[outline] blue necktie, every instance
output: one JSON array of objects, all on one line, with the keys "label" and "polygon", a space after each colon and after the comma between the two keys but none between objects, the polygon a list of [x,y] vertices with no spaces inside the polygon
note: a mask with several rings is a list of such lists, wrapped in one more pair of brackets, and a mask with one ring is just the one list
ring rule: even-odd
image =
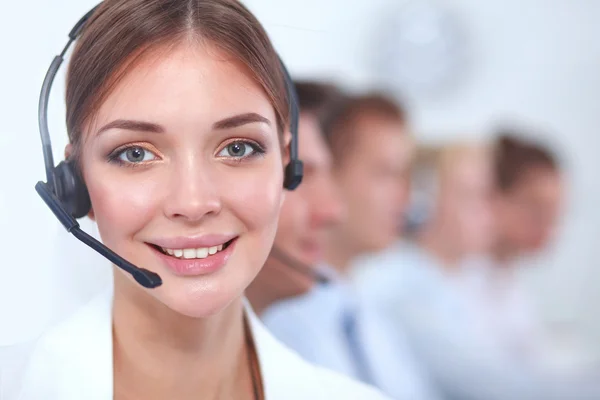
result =
[{"label": "blue necktie", "polygon": [[345,311],[343,318],[343,327],[351,357],[354,361],[355,369],[359,375],[356,377],[365,383],[373,385],[375,383],[370,370],[358,334],[356,314],[350,311]]}]

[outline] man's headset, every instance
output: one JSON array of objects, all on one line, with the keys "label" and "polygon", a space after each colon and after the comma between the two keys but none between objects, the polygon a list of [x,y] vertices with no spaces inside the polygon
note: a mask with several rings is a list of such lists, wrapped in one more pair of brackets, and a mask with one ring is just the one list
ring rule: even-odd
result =
[{"label": "man's headset", "polygon": [[[131,274],[138,283],[147,288],[156,288],[162,284],[162,279],[158,274],[136,266],[121,257],[97,240],[82,230],[76,220],[87,215],[91,208],[91,203],[86,186],[73,161],[68,159],[60,162],[56,167],[54,163],[48,124],[48,103],[52,84],[66,53],[70,46],[80,35],[86,22],[98,7],[96,6],[81,18],[69,33],[69,40],[61,53],[55,57],[49,68],[42,86],[39,103],[38,114],[39,127],[43,150],[47,182],[37,182],[35,189],[68,232],[106,258],[118,267]],[[280,60],[281,68],[284,75],[290,108],[290,130],[292,136],[290,146],[290,163],[285,167],[284,186],[287,190],[293,190],[301,183],[303,175],[303,164],[298,155],[298,127],[299,113],[297,95],[293,82],[283,62]]]}]

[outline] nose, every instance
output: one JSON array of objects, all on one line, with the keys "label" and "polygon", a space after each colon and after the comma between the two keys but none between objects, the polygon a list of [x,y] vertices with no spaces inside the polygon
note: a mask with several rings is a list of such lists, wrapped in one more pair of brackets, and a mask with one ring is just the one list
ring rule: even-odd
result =
[{"label": "nose", "polygon": [[314,200],[312,205],[313,209],[313,220],[315,225],[320,226],[328,226],[338,223],[343,220],[345,213],[345,208],[342,201],[340,193],[332,182],[324,181],[320,188],[314,191]]},{"label": "nose", "polygon": [[219,214],[222,208],[222,200],[217,186],[213,174],[208,166],[202,166],[190,159],[186,164],[178,168],[174,168],[170,178],[169,193],[168,193],[164,208],[166,216],[170,219],[182,220],[189,223],[193,222],[197,222],[210,215],[215,215]]}]

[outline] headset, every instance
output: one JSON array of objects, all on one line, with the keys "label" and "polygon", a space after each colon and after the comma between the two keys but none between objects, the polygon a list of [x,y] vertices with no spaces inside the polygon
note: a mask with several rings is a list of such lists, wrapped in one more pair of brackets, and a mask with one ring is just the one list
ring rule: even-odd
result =
[{"label": "headset", "polygon": [[[71,44],[79,37],[87,21],[100,5],[97,5],[80,19],[69,33],[69,40],[60,54],[54,57],[45,77],[41,90],[38,109],[38,120],[46,173],[46,182],[40,181],[35,186],[36,191],[68,232],[106,258],[118,267],[130,274],[143,287],[151,289],[162,285],[162,280],[159,275],[151,271],[137,267],[115,253],[103,244],[82,230],[77,220],[87,215],[91,209],[91,203],[88,191],[75,163],[71,159],[63,160],[55,167],[48,125],[48,105],[51,88],[55,77]],[[290,160],[285,169],[284,180],[284,188],[288,190],[295,190],[302,181],[303,173],[303,164],[298,155],[298,129],[299,113],[297,95],[293,82],[287,69],[280,58],[280,65],[284,76],[290,109],[290,129],[291,133],[290,152]]]}]

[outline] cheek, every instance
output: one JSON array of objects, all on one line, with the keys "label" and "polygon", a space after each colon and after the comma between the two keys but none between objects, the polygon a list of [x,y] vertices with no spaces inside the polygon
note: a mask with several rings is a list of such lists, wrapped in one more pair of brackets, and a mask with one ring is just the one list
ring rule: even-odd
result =
[{"label": "cheek", "polygon": [[241,179],[234,185],[229,184],[221,189],[220,193],[227,193],[228,208],[243,224],[253,245],[270,248],[276,231],[280,213],[282,207],[283,191],[282,174],[255,174],[256,178],[248,176],[247,179]]},{"label": "cheek", "polygon": [[101,179],[98,175],[90,174],[91,178],[86,180],[95,216],[100,233],[105,241],[112,242],[114,237],[132,236],[141,229],[153,218],[157,211],[157,206],[160,201],[160,185],[158,181],[149,180],[132,182],[128,179],[124,179],[113,173],[105,179]]},{"label": "cheek", "polygon": [[296,201],[299,193],[288,193],[281,209],[277,231],[277,236],[276,241],[279,246],[288,247],[294,243],[296,238],[306,232],[307,224],[309,223],[307,214],[306,203],[302,201]]}]

